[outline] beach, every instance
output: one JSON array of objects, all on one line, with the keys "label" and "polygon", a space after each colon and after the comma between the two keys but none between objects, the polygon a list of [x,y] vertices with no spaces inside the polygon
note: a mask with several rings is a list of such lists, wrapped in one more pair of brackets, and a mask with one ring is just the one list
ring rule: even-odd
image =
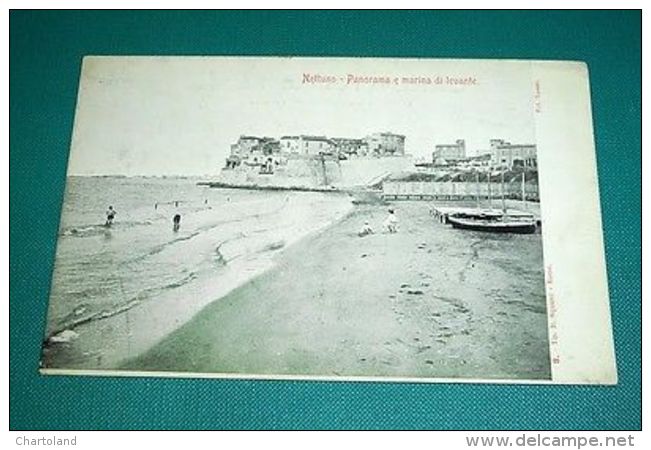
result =
[{"label": "beach", "polygon": [[[433,219],[428,202],[404,201],[390,205],[376,204],[358,205],[323,228],[304,237],[275,255],[270,266],[220,298],[216,297],[188,321],[145,352],[124,362],[119,368],[132,371],[345,377],[447,378],[547,380],[550,376],[541,233],[529,235],[496,234],[456,230]],[[381,229],[389,207],[394,207],[400,224],[395,235]],[[376,233],[361,238],[356,234],[367,220]]]},{"label": "beach", "polygon": [[[296,242],[321,230],[345,216],[353,207],[347,194],[303,192],[262,192],[211,188],[197,185],[197,179],[165,178],[72,177],[68,180],[62,215],[41,364],[43,369],[114,370],[126,360],[140,355],[189,320],[204,307],[273,267],[276,257]],[[103,214],[107,204],[113,206],[118,213],[112,226],[105,226]],[[180,228],[172,227],[172,216],[181,215]]]}]

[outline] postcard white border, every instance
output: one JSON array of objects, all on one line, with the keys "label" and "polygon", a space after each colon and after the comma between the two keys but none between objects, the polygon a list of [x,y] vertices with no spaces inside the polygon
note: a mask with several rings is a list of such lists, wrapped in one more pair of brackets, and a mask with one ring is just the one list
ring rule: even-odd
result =
[{"label": "postcard white border", "polygon": [[532,62],[532,84],[538,155],[544,257],[552,379],[556,383],[616,384],[617,380],[608,290],[597,175],[596,156],[592,123],[588,69],[586,64],[581,62],[550,62]]}]

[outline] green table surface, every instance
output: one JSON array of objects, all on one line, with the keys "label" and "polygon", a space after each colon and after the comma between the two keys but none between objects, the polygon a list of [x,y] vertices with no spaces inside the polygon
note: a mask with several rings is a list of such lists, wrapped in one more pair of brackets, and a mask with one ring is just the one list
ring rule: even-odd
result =
[{"label": "green table surface", "polygon": [[[12,429],[508,429],[639,429],[641,425],[641,17],[640,11],[499,12],[375,12],[61,11],[11,11],[10,20],[10,425]],[[127,55],[277,55],[551,59],[587,61],[590,71],[603,222],[620,384],[613,387],[456,384],[405,384],[297,381],[270,381],[42,376],[36,372],[45,320],[81,61],[86,54]]]}]

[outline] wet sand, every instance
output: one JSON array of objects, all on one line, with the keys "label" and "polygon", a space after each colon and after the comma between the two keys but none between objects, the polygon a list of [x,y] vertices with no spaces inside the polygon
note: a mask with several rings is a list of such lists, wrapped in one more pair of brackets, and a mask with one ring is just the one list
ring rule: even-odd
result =
[{"label": "wet sand", "polygon": [[[126,363],[124,369],[144,371],[336,376],[507,379],[550,379],[541,235],[503,235],[455,230],[434,220],[425,202],[397,202],[393,204],[400,222],[398,234],[388,234],[381,230],[388,206],[360,205],[346,217],[318,235],[302,240],[281,254],[274,268],[207,306],[191,320],[141,356]],[[367,219],[377,233],[360,238],[356,234]]]}]

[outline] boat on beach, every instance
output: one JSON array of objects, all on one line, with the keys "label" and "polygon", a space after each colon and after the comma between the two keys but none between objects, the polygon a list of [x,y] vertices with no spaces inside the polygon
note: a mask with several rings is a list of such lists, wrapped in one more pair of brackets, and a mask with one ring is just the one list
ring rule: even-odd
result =
[{"label": "boat on beach", "polygon": [[529,218],[520,217],[516,218],[511,218],[508,216],[480,218],[481,217],[469,217],[465,218],[451,216],[447,219],[449,224],[454,228],[468,230],[501,233],[532,234],[536,232],[536,223],[533,217]]},{"label": "boat on beach", "polygon": [[[502,211],[491,209],[484,211],[479,208],[479,196],[477,197],[478,207],[475,211],[461,211],[447,215],[445,218],[446,223],[451,224],[453,228],[467,230],[497,233],[532,234],[537,231],[537,223],[533,214],[525,212],[509,213],[504,203],[504,191],[503,187],[504,181],[503,172],[502,174]],[[525,178],[524,172],[522,175],[522,199],[523,205],[526,205],[524,188]],[[490,175],[489,177],[489,191],[490,193]],[[479,175],[476,182],[479,183]]]}]

